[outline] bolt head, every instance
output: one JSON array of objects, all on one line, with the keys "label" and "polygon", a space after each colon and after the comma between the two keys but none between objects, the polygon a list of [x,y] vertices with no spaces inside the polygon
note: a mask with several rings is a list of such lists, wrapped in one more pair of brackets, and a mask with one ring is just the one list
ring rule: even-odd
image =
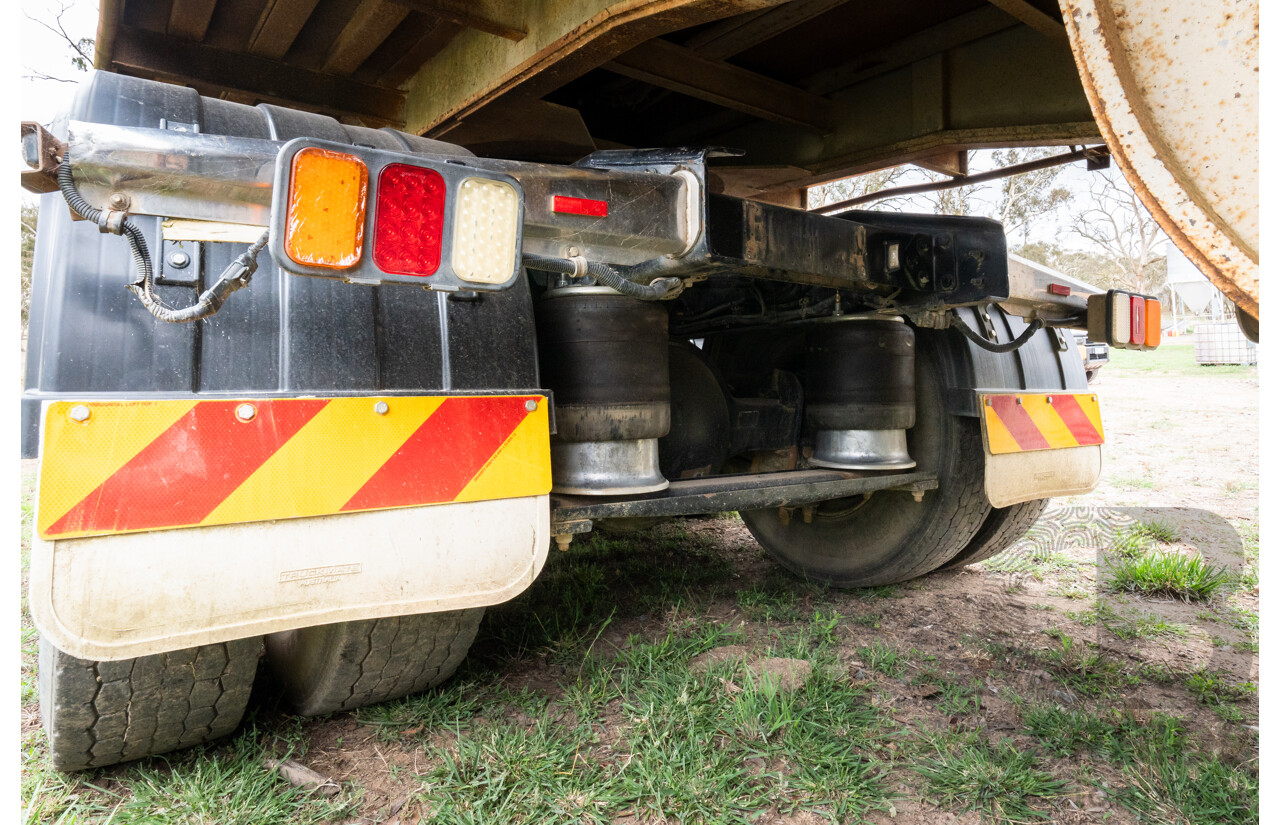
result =
[{"label": "bolt head", "polygon": [[251,404],[246,403],[238,406],[236,410],[236,415],[239,420],[246,422],[251,421],[256,415],[256,408]]},{"label": "bolt head", "polygon": [[375,413],[379,415],[384,415],[388,413],[389,409],[389,405],[384,401],[380,401],[375,402],[374,409]]},{"label": "bolt head", "polygon": [[532,412],[536,410],[538,405],[538,401],[534,399],[530,399],[525,402],[525,407],[527,411]]},{"label": "bolt head", "polygon": [[89,419],[91,412],[87,406],[83,405],[75,405],[70,409],[68,414],[71,419],[78,422],[83,422]]},{"label": "bolt head", "polygon": [[190,264],[191,260],[190,256],[186,252],[175,251],[169,255],[167,261],[170,266],[177,269],[181,269],[185,268]]},{"label": "bolt head", "polygon": [[1052,405],[1053,403],[1053,399],[1052,395],[1047,395],[1046,398],[1046,403]]},{"label": "bolt head", "polygon": [[129,196],[123,193],[113,193],[108,200],[110,207],[115,210],[123,210],[128,208],[130,204],[130,200]]}]

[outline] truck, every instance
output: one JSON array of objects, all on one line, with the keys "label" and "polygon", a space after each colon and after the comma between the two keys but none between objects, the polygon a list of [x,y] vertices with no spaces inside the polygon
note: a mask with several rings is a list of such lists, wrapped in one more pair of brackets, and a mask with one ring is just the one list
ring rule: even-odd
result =
[{"label": "truck", "polygon": [[28,602],[40,635],[39,702],[54,766],[70,772],[208,742],[237,728],[263,658],[297,714],[318,715],[401,697],[447,680],[465,655],[485,610],[528,589],[551,555],[604,522],[736,511],[767,553],[790,572],[839,588],[888,584],[986,559],[1016,542],[1055,496],[1085,493],[1098,482],[1104,431],[1072,331],[1119,349],[1159,345],[1159,301],[1118,289],[1089,296],[1009,257],[1001,225],[989,219],[858,210],[852,201],[807,209],[809,186],[906,162],[945,173],[948,187],[990,178],[967,172],[970,150],[1006,146],[1071,146],[1043,163],[1117,164],[1175,243],[1232,298],[1257,337],[1257,3],[1196,0],[1173,9],[1141,0],[873,0],[576,0],[572,3],[412,0],[318,3],[313,0],[101,0],[94,71],[61,118],[22,126],[23,186],[41,193],[22,422],[23,455],[40,459]]}]

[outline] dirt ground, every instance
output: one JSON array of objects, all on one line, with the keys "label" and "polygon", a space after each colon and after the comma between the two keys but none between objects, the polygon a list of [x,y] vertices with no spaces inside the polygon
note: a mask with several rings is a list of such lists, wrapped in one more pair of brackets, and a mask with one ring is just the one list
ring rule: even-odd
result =
[{"label": "dirt ground", "polygon": [[[692,519],[635,536],[584,543],[552,558],[533,592],[518,604],[489,611],[472,656],[451,685],[409,702],[303,722],[278,710],[264,685],[250,710],[256,738],[231,749],[289,747],[296,759],[342,785],[346,807],[314,821],[406,823],[434,817],[444,821],[549,821],[545,810],[563,811],[562,820],[632,822],[695,821],[926,823],[1019,820],[1017,800],[1054,823],[1197,821],[1191,787],[1212,768],[1257,773],[1257,691],[1258,384],[1256,370],[1147,369],[1123,352],[1096,380],[1107,438],[1102,484],[1091,494],[1055,502],[1026,540],[990,562],[874,591],[837,592],[807,585],[781,573],[734,515]],[[697,729],[673,726],[657,745],[636,732],[662,714],[639,709],[672,684],[714,703],[734,704],[752,679],[751,657],[773,662],[787,655],[817,672],[797,695],[809,698],[785,714],[816,713],[817,696],[850,697],[849,717],[869,720],[849,742],[864,773],[821,775],[825,756],[807,765],[806,748],[764,734],[751,749],[737,751],[745,726],[727,729],[723,714],[707,737],[706,766],[666,781],[671,797],[618,784],[660,746],[664,765],[682,757],[671,741]],[[1113,593],[1104,585],[1112,549],[1140,523],[1168,527],[1160,549],[1198,553],[1232,573],[1231,583],[1208,604]],[[1172,718],[1182,729],[1179,748],[1198,760],[1180,785],[1158,758],[1118,755],[1124,747],[1066,729],[1101,719],[1136,737]],[[735,755],[768,789],[757,798],[746,784],[686,798],[680,783],[716,774],[716,750]],[[124,795],[137,794],[137,767],[119,767],[95,774],[94,785]],[[30,699],[23,713],[24,743],[39,749],[38,712]],[[723,650],[724,661],[690,677],[707,650]],[[669,647],[677,667],[640,662]],[[1024,773],[1003,771],[1019,753],[1028,755]],[[1033,773],[1053,788],[1037,793],[1024,777]],[[561,766],[543,782],[539,762]],[[1221,822],[1256,819],[1246,808]],[[620,788],[618,797],[593,796],[601,787]],[[639,567],[622,554],[647,553]],[[511,763],[526,744],[532,758]],[[978,754],[967,769],[956,760]]]}]

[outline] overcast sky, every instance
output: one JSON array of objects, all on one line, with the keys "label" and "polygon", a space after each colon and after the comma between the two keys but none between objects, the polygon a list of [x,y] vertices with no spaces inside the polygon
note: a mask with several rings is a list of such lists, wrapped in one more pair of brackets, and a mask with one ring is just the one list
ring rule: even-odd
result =
[{"label": "overcast sky", "polygon": [[67,10],[62,15],[62,25],[73,39],[94,38],[96,33],[98,3],[93,0],[21,0],[22,13],[11,18],[20,30],[20,116],[22,120],[34,120],[48,124],[58,112],[68,109],[77,83],[34,79],[30,75],[41,74],[78,82],[84,79],[86,74],[75,69],[71,62],[75,54],[63,39],[27,16],[55,26],[59,11],[65,5]]}]

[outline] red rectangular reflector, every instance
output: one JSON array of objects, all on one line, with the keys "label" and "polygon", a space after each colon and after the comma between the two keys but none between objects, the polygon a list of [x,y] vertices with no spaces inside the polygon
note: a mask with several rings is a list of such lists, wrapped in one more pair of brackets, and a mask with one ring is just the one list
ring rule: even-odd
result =
[{"label": "red rectangular reflector", "polygon": [[430,276],[438,270],[440,264],[444,216],[445,184],[441,175],[434,170],[403,164],[391,164],[383,168],[378,178],[374,232],[373,256],[375,264],[386,273],[416,276]]},{"label": "red rectangular reflector", "polygon": [[607,201],[556,195],[552,199],[552,212],[597,217],[608,217],[608,205]]},{"label": "red rectangular reflector", "polygon": [[1061,296],[1070,296],[1071,292],[1071,288],[1068,286],[1060,284],[1049,284],[1047,290],[1049,293]]},{"label": "red rectangular reflector", "polygon": [[1130,343],[1139,346],[1145,346],[1146,328],[1146,299],[1141,296],[1134,295],[1130,297],[1131,316],[1130,325]]}]

